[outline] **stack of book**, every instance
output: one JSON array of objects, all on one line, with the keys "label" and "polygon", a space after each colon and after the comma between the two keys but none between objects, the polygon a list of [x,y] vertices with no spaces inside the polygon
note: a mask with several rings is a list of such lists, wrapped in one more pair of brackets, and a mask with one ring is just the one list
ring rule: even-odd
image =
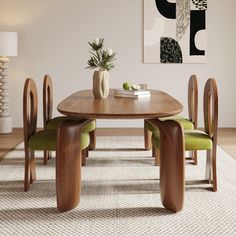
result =
[{"label": "stack of book", "polygon": [[115,89],[115,97],[120,97],[137,98],[145,98],[150,97],[150,91],[146,90],[127,90],[119,89]]}]

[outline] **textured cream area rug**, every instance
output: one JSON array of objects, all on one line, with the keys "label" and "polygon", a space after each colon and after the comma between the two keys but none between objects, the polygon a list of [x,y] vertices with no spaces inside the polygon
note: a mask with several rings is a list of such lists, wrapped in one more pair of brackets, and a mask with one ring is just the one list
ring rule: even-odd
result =
[{"label": "textured cream area rug", "polygon": [[[186,163],[186,192],[184,209],[175,215],[163,207],[160,200],[159,179],[159,168],[154,166],[154,161],[150,151],[143,151],[143,137],[97,137],[97,150],[90,153],[86,167],[82,167],[82,195],[80,205],[74,210],[64,213],[58,213],[56,207],[55,178],[55,158],[46,166],[42,165],[42,158],[37,158],[37,180],[28,192],[23,192],[24,154],[22,145],[8,155],[0,164],[0,235],[90,235],[102,236],[111,235],[179,235],[184,236],[199,235],[215,235],[228,236],[236,235],[236,161],[220,148],[218,148],[218,169],[219,191],[215,193],[209,190],[210,185],[203,184],[205,160],[205,152],[199,153],[199,163],[197,167]],[[36,156],[41,157],[42,153],[38,152]]]}]

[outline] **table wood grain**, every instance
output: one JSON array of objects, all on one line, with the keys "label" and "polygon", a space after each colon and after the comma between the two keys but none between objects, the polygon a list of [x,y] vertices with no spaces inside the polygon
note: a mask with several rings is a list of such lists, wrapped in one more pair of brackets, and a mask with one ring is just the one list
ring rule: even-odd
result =
[{"label": "table wood grain", "polygon": [[177,100],[166,93],[158,90],[151,90],[151,96],[147,98],[140,98],[138,99],[132,98],[114,97],[114,89],[110,89],[109,97],[105,99],[95,99],[92,93],[92,90],[85,90],[79,91],[66,98],[59,104],[57,108],[59,112],[65,115],[70,116],[86,118],[109,119],[141,119],[161,117],[175,115],[181,112],[183,108],[182,104],[177,101]]}]

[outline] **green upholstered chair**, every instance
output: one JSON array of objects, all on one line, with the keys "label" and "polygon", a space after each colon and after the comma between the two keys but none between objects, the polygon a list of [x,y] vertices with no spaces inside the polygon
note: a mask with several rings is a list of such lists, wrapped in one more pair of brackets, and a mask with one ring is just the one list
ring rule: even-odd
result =
[{"label": "green upholstered chair", "polygon": [[[24,133],[24,137],[25,159],[25,166],[24,185],[24,189],[26,192],[30,188],[30,184],[36,179],[36,172],[34,154],[34,150],[56,150],[57,146],[57,130],[53,129],[49,130],[36,131],[37,125],[38,98],[36,85],[33,79],[28,78],[25,82],[24,88],[23,99],[23,111]],[[89,134],[82,131],[80,141],[80,149],[84,150],[88,147],[90,139],[89,138]],[[83,152],[84,160],[85,158],[86,152]]]},{"label": "green upholstered chair", "polygon": [[[185,150],[189,151],[206,150],[207,154],[206,171],[206,179],[213,183],[213,191],[217,191],[217,183],[216,162],[217,140],[218,118],[218,96],[217,85],[215,79],[209,78],[205,84],[203,101],[204,109],[204,120],[205,132],[197,129],[189,130],[184,130]],[[152,146],[156,149],[155,154],[155,158],[159,160],[160,150],[159,152],[160,146],[160,138],[158,129],[156,128],[152,135]]]},{"label": "green upholstered chair", "polygon": [[[43,86],[43,117],[44,129],[46,130],[57,129],[63,121],[67,120],[67,119],[79,121],[83,119],[79,118],[74,118],[65,116],[61,116],[52,118],[53,98],[53,86],[51,77],[49,75],[45,75],[44,77]],[[95,131],[96,127],[96,120],[91,119],[91,122],[84,126],[83,131],[83,132],[88,133],[89,133],[90,137],[90,146],[89,144],[90,150],[91,150],[95,149],[96,141]],[[44,154],[44,164],[47,164],[48,159],[50,159],[51,155],[50,151],[45,151]],[[82,165],[86,165],[85,161],[84,159]]]},{"label": "green upholstered chair", "polygon": [[[188,83],[188,109],[189,117],[187,118],[180,116],[174,116],[159,118],[159,119],[163,121],[166,120],[173,120],[177,121],[183,126],[184,130],[188,130],[197,129],[198,106],[198,86],[197,79],[196,75],[191,75],[191,76]],[[145,141],[145,145],[146,149],[150,149],[150,145],[151,143],[150,141],[151,133],[153,133],[155,129],[152,124],[147,121],[149,120],[145,120],[144,123]],[[193,150],[192,155],[193,162],[196,166],[197,162],[197,152]],[[155,165],[159,165],[159,160],[155,160]],[[153,156],[155,155],[155,151],[153,148]]]}]

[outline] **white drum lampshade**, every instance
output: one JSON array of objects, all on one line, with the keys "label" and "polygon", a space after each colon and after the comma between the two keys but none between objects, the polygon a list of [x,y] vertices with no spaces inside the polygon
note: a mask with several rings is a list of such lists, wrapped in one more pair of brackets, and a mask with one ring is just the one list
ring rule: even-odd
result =
[{"label": "white drum lampshade", "polygon": [[9,108],[10,110],[9,91],[8,78],[9,58],[7,57],[13,56],[17,56],[17,33],[15,32],[0,32],[0,133],[11,133],[12,131],[12,119],[10,115]]}]

